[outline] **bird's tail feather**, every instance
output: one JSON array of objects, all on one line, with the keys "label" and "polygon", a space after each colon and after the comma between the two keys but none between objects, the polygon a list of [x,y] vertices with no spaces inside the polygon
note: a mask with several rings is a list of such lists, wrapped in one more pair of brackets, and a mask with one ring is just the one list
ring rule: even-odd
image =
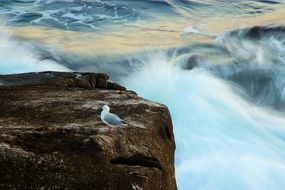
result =
[{"label": "bird's tail feather", "polygon": [[123,120],[121,120],[121,121],[123,125],[124,126],[128,126],[127,122]]}]

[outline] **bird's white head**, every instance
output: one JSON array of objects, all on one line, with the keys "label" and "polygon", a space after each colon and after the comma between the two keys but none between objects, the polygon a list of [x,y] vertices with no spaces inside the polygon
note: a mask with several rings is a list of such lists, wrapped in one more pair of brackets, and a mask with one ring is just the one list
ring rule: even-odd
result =
[{"label": "bird's white head", "polygon": [[108,105],[104,105],[102,108],[103,110],[109,112],[110,111],[110,107]]}]

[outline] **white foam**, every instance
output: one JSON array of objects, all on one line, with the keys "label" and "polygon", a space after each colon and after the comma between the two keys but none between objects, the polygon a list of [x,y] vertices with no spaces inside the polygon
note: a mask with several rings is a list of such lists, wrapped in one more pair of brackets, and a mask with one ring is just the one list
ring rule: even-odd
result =
[{"label": "white foam", "polygon": [[202,31],[199,27],[191,26],[190,26],[187,28],[182,32],[179,34],[181,35],[196,34],[206,36],[212,37],[216,37],[217,35],[218,34],[213,34],[206,32]]},{"label": "white foam", "polygon": [[194,69],[190,71],[182,70],[173,64],[172,60],[175,60],[163,53],[164,52],[149,54],[144,58],[140,60],[144,66],[121,82],[129,89],[135,90],[141,96],[165,104],[169,107],[173,121],[176,144],[176,177],[179,190],[200,189],[209,189],[213,190],[228,189],[278,189],[282,190],[285,185],[285,154],[284,150],[285,146],[285,121],[283,116],[256,107],[239,97],[239,92],[235,90],[228,82],[223,81],[200,69]]},{"label": "white foam", "polygon": [[15,40],[10,36],[0,31],[0,42],[1,40],[0,48],[0,74],[4,74],[21,73],[28,72],[51,71],[71,71],[71,70],[61,65],[55,61],[51,60],[41,60],[39,55],[37,53],[31,46],[30,44],[23,42],[19,42]]}]

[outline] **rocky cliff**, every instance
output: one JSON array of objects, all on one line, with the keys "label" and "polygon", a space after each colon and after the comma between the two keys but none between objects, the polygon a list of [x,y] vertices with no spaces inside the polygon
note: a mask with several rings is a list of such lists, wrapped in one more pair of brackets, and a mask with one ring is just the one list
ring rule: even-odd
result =
[{"label": "rocky cliff", "polygon": [[[171,190],[176,189],[174,170],[174,153],[175,147],[171,119],[167,107],[138,97],[134,92],[126,91],[125,88],[114,83],[108,82],[108,76],[104,74],[86,73],[72,73],[44,72],[42,73],[31,73],[15,75],[0,75],[0,135],[0,189],[67,189],[126,190],[130,189],[139,190]],[[108,103],[112,111],[128,122],[128,126],[114,129],[110,134],[105,124],[100,121],[101,106]]]}]

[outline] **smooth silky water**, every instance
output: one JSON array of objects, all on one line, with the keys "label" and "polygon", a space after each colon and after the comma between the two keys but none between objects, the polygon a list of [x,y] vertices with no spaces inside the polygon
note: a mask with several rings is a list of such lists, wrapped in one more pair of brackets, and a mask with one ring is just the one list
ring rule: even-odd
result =
[{"label": "smooth silky water", "polygon": [[180,190],[204,189],[214,190],[229,189],[285,189],[285,118],[284,114],[285,98],[285,27],[285,6],[283,0],[271,0],[263,1],[245,0],[226,1],[218,0],[146,0],[142,1],[120,0],[1,0],[0,7],[1,26],[0,33],[0,74],[45,71],[49,70],[66,71],[106,72],[114,80],[137,92],[141,96],[168,106],[173,122],[176,145],[175,162],[177,183]]}]

